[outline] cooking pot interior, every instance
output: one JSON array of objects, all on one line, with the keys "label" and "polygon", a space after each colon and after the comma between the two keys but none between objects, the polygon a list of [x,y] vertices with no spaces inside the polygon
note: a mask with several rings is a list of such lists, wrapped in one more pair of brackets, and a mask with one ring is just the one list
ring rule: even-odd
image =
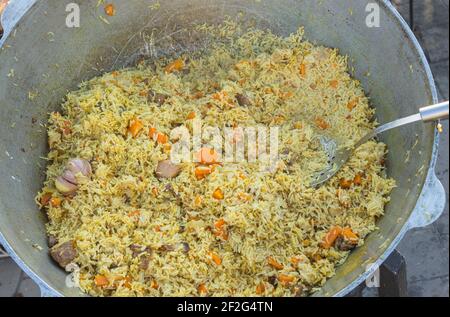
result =
[{"label": "cooking pot interior", "polygon": [[[304,25],[306,38],[319,44],[339,48],[342,54],[348,54],[350,63],[354,69],[353,76],[361,81],[375,108],[378,121],[382,123],[403,116],[415,113],[419,107],[432,102],[432,92],[427,74],[418,52],[393,13],[383,1],[376,1],[380,10],[380,27],[368,28],[366,5],[374,1],[350,0],[346,1],[268,0],[192,0],[150,1],[134,0],[110,1],[116,6],[116,16],[106,16],[102,5],[97,6],[97,1],[83,1],[80,5],[80,28],[66,27],[66,5],[74,1],[60,0],[40,0],[32,6],[10,35],[0,53],[0,139],[0,231],[12,249],[29,269],[59,294],[70,296],[79,295],[79,289],[65,287],[66,274],[49,259],[45,233],[45,215],[36,206],[34,198],[44,179],[47,147],[45,125],[50,111],[57,110],[68,90],[76,89],[79,83],[104,72],[132,65],[142,58],[150,60],[164,54],[173,54],[206,48],[209,40],[194,32],[193,25],[200,23],[220,23],[228,16],[246,26],[271,30],[276,34],[287,35]],[[387,174],[396,179],[398,187],[394,191],[385,216],[379,220],[379,231],[370,235],[363,246],[353,252],[346,263],[338,269],[336,276],[329,280],[318,295],[336,295],[364,272],[367,265],[382,255],[407,221],[419,195],[430,163],[434,136],[433,126],[416,124],[386,133],[380,137],[388,145]]]}]

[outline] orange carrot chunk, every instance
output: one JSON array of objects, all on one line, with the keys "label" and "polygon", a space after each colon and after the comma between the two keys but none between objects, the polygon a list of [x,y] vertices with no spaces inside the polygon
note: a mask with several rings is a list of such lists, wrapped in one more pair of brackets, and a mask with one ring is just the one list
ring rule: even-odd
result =
[{"label": "orange carrot chunk", "polygon": [[342,233],[342,237],[343,235],[345,239],[353,241],[358,241],[358,239],[359,239],[357,234],[353,232],[351,228],[347,227],[343,229],[341,235]]},{"label": "orange carrot chunk", "polygon": [[115,14],[115,8],[113,4],[107,4],[104,8],[105,13],[109,16],[114,16]]},{"label": "orange carrot chunk", "polygon": [[225,224],[225,220],[221,218],[222,219],[217,220],[214,225],[216,227],[214,228],[221,229],[224,224]]},{"label": "orange carrot chunk", "polygon": [[167,65],[165,68],[165,72],[167,73],[171,73],[177,71],[181,71],[184,67],[184,61],[181,59],[177,59]]},{"label": "orange carrot chunk", "polygon": [[329,83],[331,88],[336,89],[338,87],[338,83],[340,83],[336,80],[331,80]]},{"label": "orange carrot chunk", "polygon": [[354,178],[353,183],[356,185],[361,185],[362,183],[362,178],[361,174],[357,174]]},{"label": "orange carrot chunk", "polygon": [[196,157],[197,159],[200,163],[208,165],[217,163],[218,161],[218,154],[214,149],[204,147],[206,148],[202,148],[197,154],[196,152]]},{"label": "orange carrot chunk", "polygon": [[330,229],[330,230],[326,235],[322,243],[322,247],[326,249],[329,249],[334,243],[337,238],[342,232],[342,228],[338,226],[335,226]]},{"label": "orange carrot chunk", "polygon": [[285,267],[280,263],[278,262],[273,258],[269,256],[268,259],[268,264],[274,268],[278,270],[281,270]]},{"label": "orange carrot chunk", "polygon": [[163,133],[158,133],[157,136],[157,142],[160,144],[166,144],[168,141],[168,136]]},{"label": "orange carrot chunk", "polygon": [[217,265],[221,265],[222,261],[220,257],[215,253],[213,252],[209,252],[209,256],[210,255],[213,262]]},{"label": "orange carrot chunk", "polygon": [[299,68],[300,75],[303,77],[305,77],[306,73],[306,65],[303,63],[302,63]]},{"label": "orange carrot chunk", "polygon": [[206,166],[199,166],[197,167],[196,167],[194,172],[197,179],[200,180],[204,178],[208,175],[212,173],[212,169],[210,167]]},{"label": "orange carrot chunk", "polygon": [[196,117],[196,113],[195,112],[191,112],[187,115],[187,119],[190,120],[194,119]]},{"label": "orange carrot chunk", "polygon": [[143,123],[139,119],[135,119],[131,121],[130,122],[128,129],[128,130],[131,134],[134,139],[139,133],[143,127]]},{"label": "orange carrot chunk", "polygon": [[340,178],[339,184],[341,188],[345,189],[349,189],[351,186],[352,185],[352,181],[351,180],[341,179]]},{"label": "orange carrot chunk", "polygon": [[328,129],[330,126],[323,118],[319,117],[315,119],[315,122],[317,126],[318,127],[323,130]]},{"label": "orange carrot chunk", "polygon": [[219,188],[218,188],[213,192],[212,196],[214,196],[212,197],[218,200],[222,200],[224,199],[224,195],[223,191]]},{"label": "orange carrot chunk", "polygon": [[156,128],[152,127],[149,129],[148,137],[149,135],[149,138],[153,139],[157,131]]},{"label": "orange carrot chunk", "polygon": [[295,277],[290,275],[282,274],[281,273],[278,277],[278,280],[284,284],[290,283],[294,281],[295,279]]},{"label": "orange carrot chunk", "polygon": [[62,201],[61,199],[57,197],[54,197],[50,199],[50,204],[54,207],[58,207],[60,206]]},{"label": "orange carrot chunk", "polygon": [[109,284],[108,280],[105,276],[101,275],[96,275],[94,279],[94,282],[97,287],[104,287],[108,285]]},{"label": "orange carrot chunk", "polygon": [[197,289],[199,294],[205,294],[207,293],[207,289],[205,285],[205,283],[204,285],[203,283],[199,285]]},{"label": "orange carrot chunk", "polygon": [[265,286],[263,282],[259,283],[256,287],[256,294],[259,295],[264,294],[265,290]]}]

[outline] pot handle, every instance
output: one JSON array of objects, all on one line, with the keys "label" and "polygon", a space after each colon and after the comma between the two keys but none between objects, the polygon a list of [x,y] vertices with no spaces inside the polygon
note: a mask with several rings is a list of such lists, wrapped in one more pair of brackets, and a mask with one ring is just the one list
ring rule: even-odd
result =
[{"label": "pot handle", "polygon": [[444,210],[446,202],[446,195],[445,190],[441,182],[436,176],[434,171],[431,171],[425,183],[421,194],[417,202],[416,206],[411,215],[408,224],[408,230],[427,226],[433,223],[440,217]]}]

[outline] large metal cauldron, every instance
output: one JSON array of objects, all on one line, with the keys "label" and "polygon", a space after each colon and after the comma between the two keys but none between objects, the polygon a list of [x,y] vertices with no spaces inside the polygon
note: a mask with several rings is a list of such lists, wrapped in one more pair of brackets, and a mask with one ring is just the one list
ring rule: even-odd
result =
[{"label": "large metal cauldron", "polygon": [[[49,112],[57,109],[67,90],[75,89],[78,83],[101,73],[129,65],[142,56],[151,58],[158,54],[198,49],[208,44],[189,30],[195,22],[215,23],[223,21],[225,16],[241,17],[258,28],[269,28],[278,34],[286,35],[303,25],[308,39],[327,46],[338,47],[343,54],[348,54],[357,72],[353,75],[361,81],[376,108],[379,123],[417,112],[418,107],[436,102],[436,91],[430,70],[423,53],[412,33],[389,1],[348,0],[344,1],[276,0],[181,0],[161,1],[157,10],[148,7],[156,1],[132,0],[111,0],[117,8],[116,16],[108,18],[110,25],[98,17],[104,16],[103,7],[96,7],[97,1],[59,0],[12,0],[2,18],[5,34],[0,43],[0,241],[19,265],[41,286],[44,295],[79,296],[79,290],[65,287],[66,274],[48,257],[44,225],[45,217],[32,200],[44,180],[45,161],[41,159],[47,152],[45,129],[38,123],[45,123]],[[439,216],[443,209],[445,197],[443,188],[434,174],[438,138],[434,125],[421,123],[384,134],[381,139],[389,145],[387,171],[398,183],[384,217],[379,220],[379,230],[368,237],[365,245],[357,249],[317,295],[326,296],[343,296],[362,282],[376,267],[367,264],[380,264],[390,253],[409,229],[429,224]],[[66,5],[71,2],[80,3],[81,23],[79,28],[66,28]],[[369,2],[378,4],[380,9],[380,27],[370,28],[366,26],[366,6]],[[44,247],[41,252],[36,245]]]}]

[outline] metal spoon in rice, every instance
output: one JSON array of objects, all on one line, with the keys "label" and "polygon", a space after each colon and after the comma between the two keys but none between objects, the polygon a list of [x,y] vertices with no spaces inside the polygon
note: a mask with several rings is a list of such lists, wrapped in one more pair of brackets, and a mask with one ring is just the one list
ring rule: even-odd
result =
[{"label": "metal spoon in rice", "polygon": [[[314,174],[310,184],[312,187],[316,187],[324,183],[334,176],[347,161],[354,151],[357,148],[379,134],[386,131],[409,124],[420,121],[426,122],[435,121],[442,119],[448,119],[449,115],[449,102],[446,101],[441,103],[425,107],[419,109],[419,113],[387,123],[378,127],[363,137],[351,148],[338,148],[336,141],[326,136],[320,136],[319,140],[328,157],[328,163],[326,168]],[[442,129],[440,124],[438,128]]]}]

